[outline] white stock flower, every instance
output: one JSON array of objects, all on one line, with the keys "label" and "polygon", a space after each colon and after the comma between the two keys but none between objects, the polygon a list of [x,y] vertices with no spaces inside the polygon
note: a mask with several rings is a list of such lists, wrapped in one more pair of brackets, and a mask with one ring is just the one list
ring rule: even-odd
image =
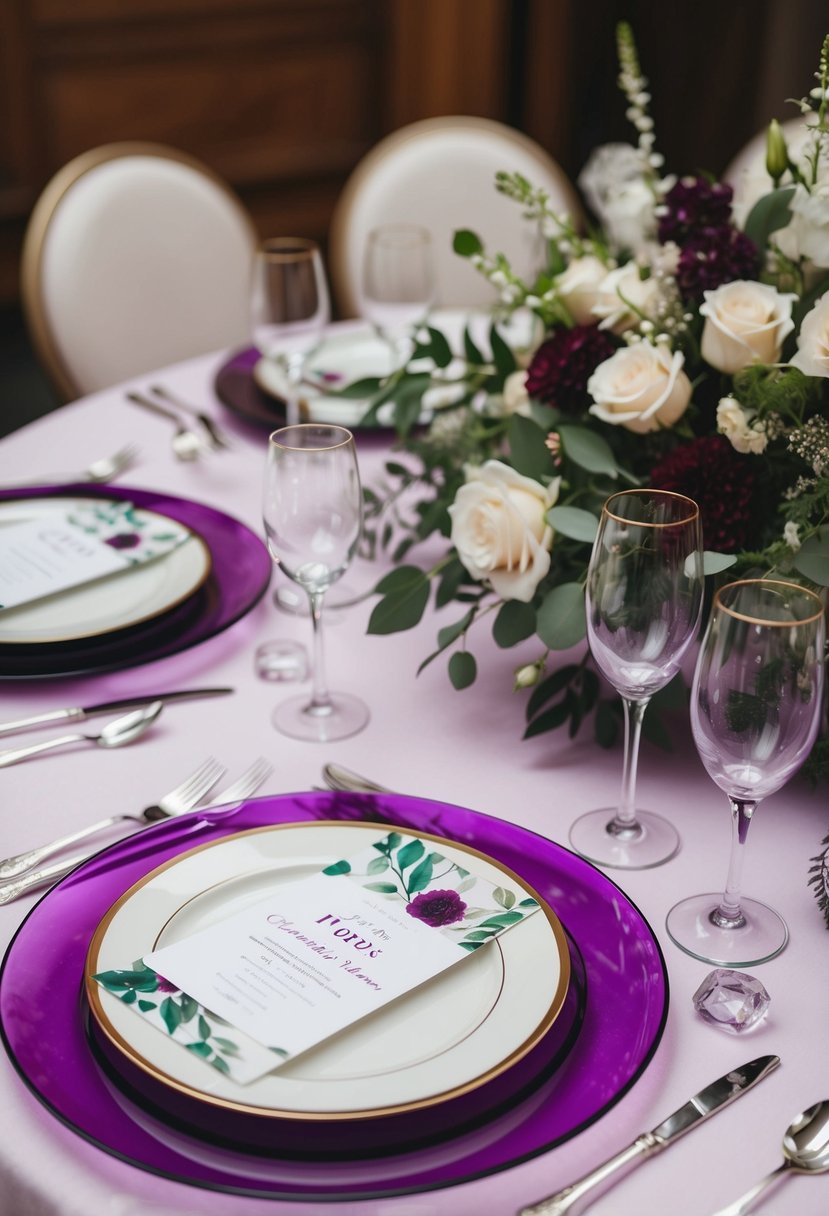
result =
[{"label": "white stock flower", "polygon": [[792,293],[780,293],[774,287],[751,280],[734,280],[712,291],[704,291],[704,301],[699,310],[705,321],[701,343],[701,355],[713,368],[731,375],[753,363],[771,364],[777,361],[783,341],[795,326],[791,318],[792,304],[798,297]]},{"label": "white stock flower", "polygon": [[691,395],[691,384],[683,369],[684,357],[681,352],[672,352],[663,345],[655,346],[647,342],[641,341],[632,346],[621,349],[597,367],[588,381],[587,388],[594,401],[589,412],[605,422],[623,426],[640,434],[672,426],[687,408]]},{"label": "white stock flower", "polygon": [[637,254],[655,234],[656,224],[654,194],[643,176],[644,166],[641,152],[629,144],[615,143],[600,146],[592,153],[578,179],[578,183],[614,246]]},{"label": "white stock flower", "polygon": [[607,268],[596,255],[585,255],[570,262],[566,270],[555,278],[556,294],[566,306],[576,324],[580,325],[589,324],[594,321],[593,308],[600,298],[600,286],[607,274]]},{"label": "white stock flower", "polygon": [[464,566],[474,579],[489,582],[497,595],[508,600],[531,601],[539,583],[549,571],[553,532],[544,515],[558,498],[560,479],[555,477],[547,487],[522,475],[500,461],[490,460],[475,472],[475,476],[459,489],[449,511],[452,522],[451,539]]},{"label": "white stock flower", "polygon": [[760,454],[765,450],[768,440],[765,428],[751,426],[752,413],[745,411],[734,397],[723,397],[718,404],[716,418],[718,432],[726,436],[736,451],[745,454]]},{"label": "white stock flower", "polygon": [[829,291],[817,301],[803,320],[797,342],[797,351],[790,363],[806,375],[818,377],[829,377]]},{"label": "white stock flower", "polygon": [[808,192],[802,184],[798,183],[790,205],[792,213],[792,228],[797,248],[801,255],[809,259],[817,266],[823,268],[829,267],[829,174],[825,174]]},{"label": "white stock flower", "polygon": [[787,521],[784,527],[783,536],[785,543],[795,552],[799,550],[801,546],[798,525],[792,521]]},{"label": "white stock flower", "polygon": [[600,286],[600,294],[592,310],[594,318],[600,318],[599,329],[608,329],[617,334],[637,325],[643,315],[648,318],[651,307],[655,304],[658,293],[657,281],[653,278],[641,279],[637,262],[631,262],[607,273]]}]

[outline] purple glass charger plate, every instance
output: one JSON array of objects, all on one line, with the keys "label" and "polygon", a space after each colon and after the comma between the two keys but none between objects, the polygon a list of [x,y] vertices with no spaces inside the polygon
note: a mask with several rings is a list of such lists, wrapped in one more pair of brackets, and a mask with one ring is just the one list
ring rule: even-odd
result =
[{"label": "purple glass charger plate", "polygon": [[0,644],[0,679],[27,679],[90,674],[140,665],[181,652],[222,632],[253,608],[267,589],[273,566],[263,541],[240,521],[208,505],[164,493],[123,486],[77,484],[69,486],[47,486],[15,491],[0,491],[0,502],[11,499],[78,496],[131,501],[136,505],[176,520],[199,534],[211,553],[212,567],[204,586],[177,606],[147,622],[93,638],[70,642],[48,643],[35,648]]},{"label": "purple glass charger plate", "polygon": [[[301,1200],[369,1199],[450,1186],[504,1169],[535,1156],[572,1137],[611,1108],[641,1076],[658,1046],[667,1016],[668,982],[661,950],[643,915],[610,879],[567,849],[517,826],[466,809],[399,795],[351,795],[312,793],[255,799],[229,812],[197,813],[161,824],[102,851],[47,894],[24,921],[6,953],[0,980],[0,1028],[10,1057],[29,1088],[65,1124],[112,1155],[158,1175],[205,1188],[262,1197]],[[81,990],[86,951],[100,918],[126,889],[156,866],[192,847],[238,831],[278,823],[354,818],[375,819],[442,835],[482,851],[514,871],[551,904],[580,951],[586,969],[588,996],[580,1031],[564,1063],[541,1085],[479,1126],[450,1135],[439,1143],[360,1159],[312,1161],[244,1152],[181,1130],[147,1112],[116,1088],[96,1063],[87,1040]],[[43,1034],[41,1022],[48,1010],[49,1035]]]},{"label": "purple glass charger plate", "polygon": [[214,381],[214,390],[220,402],[238,416],[246,420],[273,429],[286,423],[286,415],[284,403],[271,396],[259,387],[253,377],[253,369],[261,357],[260,353],[254,346],[235,352],[217,371]]}]

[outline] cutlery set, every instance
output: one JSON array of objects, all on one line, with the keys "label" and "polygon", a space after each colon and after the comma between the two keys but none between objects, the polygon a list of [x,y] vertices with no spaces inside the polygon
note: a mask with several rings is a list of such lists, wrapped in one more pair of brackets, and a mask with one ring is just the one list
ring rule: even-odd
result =
[{"label": "cutlery set", "polygon": [[192,461],[210,452],[227,450],[232,446],[228,438],[208,414],[171,393],[161,386],[152,386],[148,391],[152,396],[136,391],[126,392],[127,400],[173,423],[175,429],[172,441],[172,451],[179,461]]}]

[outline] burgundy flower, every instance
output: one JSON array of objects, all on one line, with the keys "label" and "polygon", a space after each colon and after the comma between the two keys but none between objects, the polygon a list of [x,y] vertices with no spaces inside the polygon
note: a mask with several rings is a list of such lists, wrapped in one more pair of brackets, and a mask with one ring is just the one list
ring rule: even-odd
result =
[{"label": "burgundy flower", "polygon": [[676,276],[681,295],[686,300],[701,300],[705,290],[713,290],[725,283],[735,280],[756,278],[760,266],[759,252],[753,242],[744,234],[731,226],[720,228],[706,228],[685,244],[680,255]]},{"label": "burgundy flower", "polygon": [[406,907],[407,913],[428,925],[437,928],[452,924],[462,919],[467,907],[456,891],[446,889],[419,893]]},{"label": "burgundy flower", "polygon": [[137,533],[123,533],[116,534],[108,538],[105,543],[118,550],[134,548],[140,544],[141,540],[141,536]]},{"label": "burgundy flower", "polygon": [[587,382],[596,367],[615,353],[617,345],[609,334],[593,325],[557,329],[536,351],[527,373],[526,388],[529,396],[559,408],[564,414],[579,415],[592,403],[587,391]]},{"label": "burgundy flower", "polygon": [[698,438],[676,448],[651,470],[650,486],[684,494],[698,503],[702,517],[704,544],[707,549],[729,553],[752,547],[758,541],[761,528],[759,500],[762,489],[759,476],[761,467],[754,456],[738,454],[725,436],[715,435]]},{"label": "burgundy flower", "polygon": [[724,183],[711,183],[702,178],[683,178],[676,182],[664,199],[666,213],[660,217],[658,232],[660,242],[673,241],[682,246],[704,228],[721,228],[730,225],[733,189]]},{"label": "burgundy flower", "polygon": [[176,993],[179,991],[178,987],[160,975],[157,975],[157,991],[168,993]]}]

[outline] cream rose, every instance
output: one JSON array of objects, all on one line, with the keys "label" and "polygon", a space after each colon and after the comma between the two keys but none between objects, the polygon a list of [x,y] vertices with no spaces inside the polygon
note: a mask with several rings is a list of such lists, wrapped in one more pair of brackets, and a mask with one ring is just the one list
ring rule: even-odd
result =
[{"label": "cream rose", "polygon": [[632,346],[621,349],[597,367],[588,381],[587,388],[594,401],[589,411],[604,421],[641,433],[672,426],[687,408],[691,395],[691,384],[683,369],[684,357],[681,352],[672,353],[665,346],[639,342]]},{"label": "cream rose", "polygon": [[611,329],[615,334],[620,334],[638,323],[642,316],[647,317],[656,300],[657,290],[656,280],[652,278],[642,280],[637,262],[629,262],[624,266],[607,273],[600,286],[599,296],[592,309],[593,317],[600,319],[600,329]]},{"label": "cream rose", "polygon": [[607,268],[597,256],[588,255],[573,260],[562,274],[558,275],[554,281],[558,296],[568,309],[575,323],[579,325],[590,324],[594,321],[593,308],[600,298],[600,286],[607,275]]},{"label": "cream rose", "polygon": [[504,382],[502,397],[503,413],[507,415],[518,414],[526,416],[530,415],[530,401],[526,386],[526,371],[521,370],[511,373]]},{"label": "cream rose", "polygon": [[449,510],[452,522],[451,539],[464,566],[474,579],[489,582],[496,593],[503,598],[527,602],[531,600],[539,583],[549,571],[554,529],[546,523],[545,513],[558,499],[560,479],[556,478],[546,487],[498,461],[490,460],[475,472],[475,477],[460,488]]},{"label": "cream rose", "polygon": [[791,318],[792,304],[798,298],[792,293],[780,293],[774,287],[754,281],[734,280],[712,291],[705,291],[700,313],[705,319],[701,345],[702,357],[714,368],[730,375],[753,363],[771,364],[778,360],[783,341],[795,326]]},{"label": "cream rose", "polygon": [[797,351],[790,363],[806,375],[818,377],[829,377],[829,291],[817,301],[803,320],[797,342]]}]

